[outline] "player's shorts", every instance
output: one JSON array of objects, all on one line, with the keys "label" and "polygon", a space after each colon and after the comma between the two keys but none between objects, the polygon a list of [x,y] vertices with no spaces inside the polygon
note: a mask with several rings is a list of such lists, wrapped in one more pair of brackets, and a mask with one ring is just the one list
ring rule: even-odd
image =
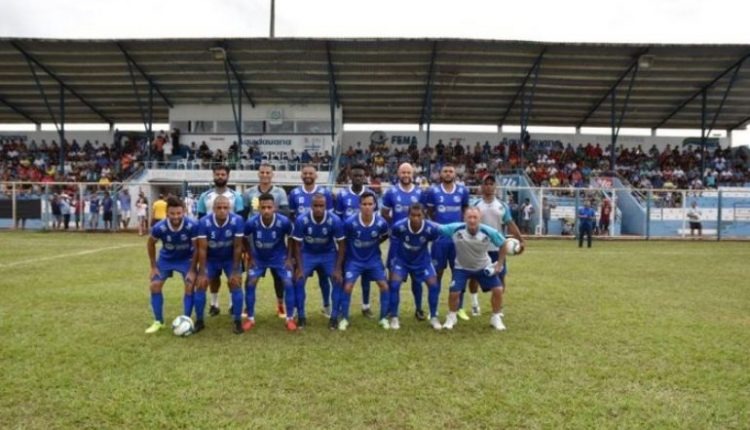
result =
[{"label": "player's shorts", "polygon": [[421,262],[417,264],[409,264],[398,257],[394,257],[390,262],[389,269],[391,273],[397,275],[402,281],[406,279],[408,275],[411,275],[413,280],[420,284],[427,281],[431,277],[436,277],[436,272],[434,267],[430,260],[426,258]]},{"label": "player's shorts", "polygon": [[123,218],[130,218],[131,214],[131,211],[129,210],[124,210],[120,211],[120,216]]},{"label": "player's shorts", "polygon": [[337,254],[336,252],[329,252],[331,253],[313,254],[302,253],[303,273],[305,278],[310,277],[314,271],[318,270],[326,277],[331,277],[335,269]]},{"label": "player's shorts", "polygon": [[228,278],[232,276],[233,267],[233,263],[232,259],[227,261],[208,261],[206,266],[208,279],[210,280],[217,279],[221,277],[222,273]]},{"label": "player's shorts", "polygon": [[689,222],[690,229],[702,229],[701,222],[696,222],[693,221]]},{"label": "player's shorts", "polygon": [[292,284],[292,272],[285,267],[285,262],[282,261],[278,262],[273,262],[255,259],[254,262],[255,266],[251,269],[248,270],[248,280],[264,277],[267,270],[268,269],[279,278],[283,284]]},{"label": "player's shorts", "polygon": [[[499,257],[499,251],[488,251],[488,254],[490,258],[492,263],[496,263],[498,261]],[[498,274],[498,275],[503,283],[504,285],[504,278],[507,273],[507,260],[503,265],[502,269]]]},{"label": "player's shorts", "polygon": [[191,259],[173,261],[161,259],[157,259],[157,267],[160,273],[151,278],[152,281],[164,281],[172,276],[175,271],[181,274],[184,280],[190,269],[191,263]]},{"label": "player's shorts", "polygon": [[431,252],[432,264],[437,271],[445,270],[446,267],[450,266],[453,271],[456,255],[455,246],[451,238],[446,238],[442,237],[432,243]]},{"label": "player's shorts", "polygon": [[456,268],[452,271],[453,277],[450,287],[450,292],[464,292],[468,279],[475,279],[479,284],[483,292],[486,292],[498,287],[503,287],[503,284],[499,276],[495,275],[487,276],[483,270],[476,271],[472,271]]},{"label": "player's shorts", "polygon": [[381,281],[385,281],[386,279],[385,269],[382,262],[378,259],[375,259],[375,261],[364,263],[351,260],[346,261],[344,273],[345,283],[353,283],[361,276],[376,282]]},{"label": "player's shorts", "polygon": [[109,222],[113,220],[112,219],[113,213],[111,212],[104,212],[103,215],[103,219],[105,222]]}]

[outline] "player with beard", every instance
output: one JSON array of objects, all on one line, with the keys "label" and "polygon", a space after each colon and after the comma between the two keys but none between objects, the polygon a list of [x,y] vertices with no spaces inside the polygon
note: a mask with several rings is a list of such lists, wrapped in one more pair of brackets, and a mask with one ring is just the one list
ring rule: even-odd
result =
[{"label": "player with beard", "polygon": [[[441,184],[432,186],[423,193],[423,202],[427,206],[429,218],[439,224],[444,225],[463,221],[463,211],[469,206],[469,193],[466,187],[455,183],[455,167],[450,164],[445,164],[440,171]],[[444,270],[449,264],[453,272],[456,256],[456,249],[452,238],[442,236],[433,242],[431,250],[432,261],[437,273],[437,282],[441,282]],[[461,309],[458,314],[461,319],[469,319],[468,315]]]},{"label": "player with beard", "polygon": [[[384,193],[381,214],[388,222],[391,227],[400,221],[409,217],[410,205],[421,202],[422,196],[422,189],[413,183],[413,168],[411,164],[407,163],[402,163],[398,169],[398,184],[390,188]],[[416,281],[412,276],[412,292],[414,297],[415,309],[415,317],[421,321],[425,319],[425,315],[422,309],[423,297],[423,290],[422,283]],[[390,269],[391,261],[398,246],[398,238],[391,237],[386,265]],[[392,294],[399,294],[399,289],[391,289],[391,301],[396,300]],[[405,281],[405,277],[401,280]]]},{"label": "player with beard", "polygon": [[[295,219],[312,208],[313,195],[320,193],[326,198],[326,210],[333,210],[333,195],[330,190],[325,187],[316,184],[317,176],[317,170],[312,164],[308,164],[302,167],[301,178],[304,185],[294,188],[289,194],[289,198],[290,218]],[[316,270],[319,280],[319,285],[323,301],[323,313],[330,318],[331,312],[331,287],[330,282],[326,282],[325,274],[320,270]]]},{"label": "player with beard", "polygon": [[[197,205],[198,219],[202,218],[206,215],[213,213],[214,202],[218,196],[222,196],[227,197],[229,204],[229,211],[233,213],[242,213],[244,208],[243,200],[241,194],[227,186],[229,178],[230,168],[225,165],[218,165],[213,168],[213,177],[214,187],[201,194],[198,200]],[[210,280],[211,303],[209,310],[209,316],[217,316],[220,312],[218,294],[220,286],[220,278]]]},{"label": "player with beard", "polygon": [[[339,191],[335,198],[334,209],[335,214],[343,221],[354,215],[359,213],[360,203],[360,197],[366,192],[374,192],[364,185],[365,179],[365,167],[361,164],[356,164],[350,168],[351,185]],[[374,316],[370,308],[370,280],[363,276],[361,280],[362,292],[362,315],[368,318],[373,318]]]}]

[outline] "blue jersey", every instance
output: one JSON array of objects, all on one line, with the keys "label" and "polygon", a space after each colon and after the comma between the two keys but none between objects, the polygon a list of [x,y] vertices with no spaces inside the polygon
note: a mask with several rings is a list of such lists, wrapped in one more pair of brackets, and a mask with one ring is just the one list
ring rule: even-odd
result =
[{"label": "blue jersey", "polygon": [[389,231],[387,223],[380,215],[374,213],[372,222],[368,225],[363,224],[360,213],[347,219],[344,224],[344,233],[347,240],[347,261],[359,262],[364,264],[371,263],[374,258],[380,261],[381,257],[380,247],[381,239],[387,237]]},{"label": "blue jersey", "polygon": [[[364,187],[360,193],[354,193],[350,187],[340,190],[336,196],[334,212],[341,218],[345,219],[358,213],[360,208],[360,196],[367,191],[373,192],[366,187]],[[377,208],[377,199],[376,201],[376,210]]]},{"label": "blue jersey", "polygon": [[404,190],[399,183],[395,186],[390,188],[384,193],[383,200],[383,207],[390,210],[392,221],[391,220],[392,225],[403,219],[408,218],[410,204],[421,202],[423,194],[421,188],[412,184],[412,189],[409,191]]},{"label": "blue jersey", "polygon": [[329,212],[325,212],[323,220],[319,223],[315,221],[311,211],[310,211],[296,218],[292,237],[295,240],[302,243],[302,252],[306,254],[324,254],[336,251],[336,242],[344,238],[343,223],[339,217]]},{"label": "blue jersey", "polygon": [[159,261],[164,260],[172,262],[190,260],[194,252],[194,242],[198,236],[198,227],[197,222],[184,216],[182,223],[177,229],[173,229],[171,225],[167,219],[160,221],[153,226],[151,230],[151,238],[162,241],[162,246],[159,255]]},{"label": "blue jersey", "polygon": [[244,232],[251,247],[254,258],[267,262],[274,262],[285,261],[287,254],[286,238],[292,234],[292,225],[289,219],[283,215],[275,213],[269,226],[264,224],[260,214],[255,215],[249,219],[245,225]]},{"label": "blue jersey", "polygon": [[579,222],[581,227],[589,227],[593,226],[594,218],[596,217],[596,213],[593,208],[588,208],[584,206],[584,207],[579,208],[578,213]]},{"label": "blue jersey", "polygon": [[216,198],[220,196],[228,197],[229,203],[229,208],[230,212],[241,213],[244,209],[243,199],[241,193],[227,187],[223,193],[217,193],[215,188],[210,189],[201,194],[197,202],[197,214],[213,214],[213,205]]},{"label": "blue jersey", "polygon": [[218,225],[213,213],[202,217],[199,221],[198,238],[206,238],[208,247],[207,252],[207,260],[212,262],[229,261],[233,261],[234,239],[243,237],[244,222],[241,216],[229,212],[228,217],[222,225]]},{"label": "blue jersey", "polygon": [[463,209],[469,205],[469,192],[465,186],[454,184],[453,192],[446,192],[442,184],[439,185],[431,186],[423,195],[424,204],[429,208],[433,209],[433,220],[440,224],[447,224],[455,222],[461,222],[463,219]]},{"label": "blue jersey", "polygon": [[411,230],[409,219],[404,219],[395,223],[391,230],[391,238],[396,240],[395,257],[401,259],[404,263],[413,264],[430,263],[430,256],[428,248],[428,243],[434,241],[440,237],[439,226],[433,222],[425,220],[419,230],[415,232]]},{"label": "blue jersey", "polygon": [[333,196],[330,190],[325,187],[316,185],[312,192],[307,193],[302,186],[294,188],[289,195],[289,200],[290,216],[297,216],[302,214],[310,209],[312,205],[312,199],[313,195],[320,193],[324,195],[326,199],[326,210],[333,210]]},{"label": "blue jersey", "polygon": [[89,205],[90,213],[98,213],[99,211],[100,201],[97,197],[92,197],[90,200]]}]

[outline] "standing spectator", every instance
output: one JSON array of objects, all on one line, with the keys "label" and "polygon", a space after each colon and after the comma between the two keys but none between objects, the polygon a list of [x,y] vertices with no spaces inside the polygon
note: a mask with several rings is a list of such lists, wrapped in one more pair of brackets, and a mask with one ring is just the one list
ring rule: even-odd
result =
[{"label": "standing spectator", "polygon": [[690,208],[687,213],[687,218],[689,219],[690,229],[690,233],[693,237],[696,229],[699,237],[702,237],[702,228],[701,217],[702,213],[697,207],[697,202],[693,201]]},{"label": "standing spectator", "polygon": [[113,210],[114,202],[110,195],[111,194],[107,191],[104,192],[104,197],[102,201],[102,205],[104,225],[105,230],[112,230]]},{"label": "standing spectator", "polygon": [[59,203],[60,207],[60,211],[63,219],[63,225],[65,230],[69,230],[69,224],[71,216],[71,206],[69,198],[66,194],[62,194]]},{"label": "standing spectator", "polygon": [[531,227],[532,215],[534,214],[535,210],[528,197],[524,202],[521,208],[521,229],[522,233],[527,235],[531,233]]},{"label": "standing spectator", "polygon": [[120,214],[120,220],[122,224],[122,228],[125,229],[129,226],[131,215],[131,197],[127,188],[123,188],[118,194],[118,198]]},{"label": "standing spectator", "polygon": [[62,228],[62,218],[60,206],[60,197],[55,193],[50,201],[51,212],[53,216],[52,225],[52,229],[55,230]]},{"label": "standing spectator", "polygon": [[78,194],[75,194],[74,199],[72,206],[75,213],[75,219],[76,230],[80,229],[83,224],[85,229],[84,210],[85,206],[83,201]]},{"label": "standing spectator", "polygon": [[590,200],[585,200],[584,207],[578,209],[579,229],[579,248],[583,246],[583,238],[585,234],[587,237],[587,244],[588,248],[591,248],[592,242],[592,232],[596,215]]},{"label": "standing spectator", "polygon": [[136,212],[138,224],[139,232],[139,236],[143,236],[144,232],[148,231],[148,218],[147,220],[148,205],[147,201],[142,192],[136,202]]},{"label": "standing spectator", "polygon": [[89,227],[92,229],[98,229],[99,214],[100,204],[101,202],[98,196],[99,195],[95,193],[90,196],[89,202],[89,210],[90,214]]},{"label": "standing spectator", "polygon": [[599,235],[609,235],[610,219],[611,219],[612,209],[611,203],[609,199],[604,199],[600,210],[599,229]]},{"label": "standing spectator", "polygon": [[551,210],[557,207],[555,203],[551,198],[545,198],[543,202],[542,210],[543,222],[543,234],[545,235],[549,234],[549,222],[551,218]]},{"label": "standing spectator", "polygon": [[152,206],[152,223],[151,221],[152,226],[162,220],[166,219],[166,214],[167,204],[164,198],[163,194],[160,194],[158,200],[155,201]]}]

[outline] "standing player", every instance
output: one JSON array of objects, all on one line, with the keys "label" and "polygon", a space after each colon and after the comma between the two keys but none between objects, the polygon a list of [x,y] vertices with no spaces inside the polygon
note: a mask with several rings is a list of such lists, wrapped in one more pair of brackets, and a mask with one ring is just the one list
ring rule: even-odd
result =
[{"label": "standing player", "polygon": [[[519,255],[525,248],[525,242],[519,228],[513,220],[511,214],[510,208],[496,197],[496,181],[494,175],[486,175],[482,182],[481,189],[482,197],[475,205],[480,211],[480,219],[481,223],[502,232],[506,225],[511,236],[517,238],[521,244],[521,249]],[[469,282],[469,290],[471,294],[472,302],[472,315],[477,316],[481,314],[478,295],[478,282],[472,278]],[[488,253],[493,264],[498,261],[499,251],[498,247],[493,244],[490,244]],[[504,292],[508,290],[505,281],[505,276],[507,272],[506,262],[502,261],[502,269],[499,274],[500,279],[504,287]],[[459,309],[463,308],[464,293],[462,292],[460,298],[459,305]]]},{"label": "standing player", "polygon": [[245,289],[245,304],[247,309],[248,317],[243,326],[246,332],[255,326],[255,320],[254,316],[257,284],[260,278],[265,276],[266,269],[270,269],[281,279],[285,292],[286,316],[286,328],[291,331],[297,330],[297,326],[293,318],[295,305],[295,297],[292,279],[293,259],[286,242],[288,237],[291,247],[292,224],[286,216],[276,213],[276,209],[273,196],[269,194],[264,194],[259,197],[260,213],[252,217],[245,225],[245,234],[248,239],[245,243],[247,259],[248,273]]},{"label": "standing player", "polygon": [[[360,198],[363,193],[370,190],[364,186],[365,178],[365,167],[361,164],[356,164],[351,167],[350,171],[351,183],[350,187],[340,190],[335,199],[334,207],[334,211],[340,219],[345,220],[359,212],[360,202]],[[368,318],[372,318],[373,314],[370,308],[370,280],[364,277],[361,279],[362,293],[362,315]]]},{"label": "standing player", "polygon": [[[183,307],[183,314],[189,317],[192,313],[193,303],[193,287],[197,262],[197,254],[195,244],[198,234],[198,227],[196,222],[184,216],[184,208],[181,201],[173,196],[167,200],[167,219],[156,224],[151,230],[151,234],[147,242],[147,250],[150,262],[150,300],[155,322],[144,332],[148,334],[155,333],[164,327],[162,290],[165,282],[176,271],[182,275],[184,284]],[[195,325],[196,333],[204,328],[202,319],[198,319]],[[158,259],[156,259],[156,242],[161,241],[162,245]]]},{"label": "standing player", "polygon": [[[303,185],[295,188],[289,193],[289,200],[290,216],[296,217],[311,209],[312,201],[312,196],[318,193],[324,194],[326,201],[326,210],[333,210],[333,194],[325,187],[316,185],[317,175],[317,170],[313,165],[308,164],[302,167],[301,176]],[[319,269],[317,273],[324,306],[323,313],[329,317],[331,313],[330,297],[331,295],[331,284],[324,281],[325,278]]]},{"label": "standing player", "polygon": [[313,196],[312,209],[296,218],[292,237],[297,242],[293,244],[296,266],[294,280],[294,287],[298,319],[297,323],[299,328],[306,326],[305,303],[305,281],[316,270],[323,273],[327,280],[331,280],[333,288],[332,297],[332,314],[337,314],[340,307],[340,298],[342,291],[342,268],[344,260],[345,250],[343,223],[338,216],[327,211],[325,195],[317,194]]},{"label": "standing player", "polygon": [[[412,204],[420,202],[422,198],[422,189],[413,183],[413,167],[408,163],[402,163],[398,169],[398,177],[399,183],[395,186],[390,188],[384,193],[383,200],[383,207],[381,211],[382,216],[388,221],[390,226],[394,225],[398,222],[409,217],[410,207]],[[414,297],[415,307],[415,317],[420,321],[426,319],[422,308],[422,302],[423,294],[421,282],[417,282],[412,276],[412,292]],[[390,269],[390,261],[393,257],[395,249],[398,247],[398,238],[391,237],[390,242],[388,256],[386,262]],[[393,299],[393,293],[391,293],[391,299]],[[402,281],[406,281],[405,277]]]},{"label": "standing player", "polygon": [[244,222],[240,216],[230,212],[230,203],[228,198],[224,196],[218,196],[213,199],[212,213],[204,216],[199,221],[198,247],[199,253],[199,263],[198,292],[195,304],[197,319],[202,321],[205,304],[205,291],[208,285],[220,284],[222,272],[227,278],[231,296],[234,325],[233,332],[240,335],[243,331],[241,320],[242,305],[241,276],[241,266],[240,261],[242,252],[244,231]]},{"label": "standing player", "polygon": [[[196,210],[200,219],[212,213],[215,199],[223,195],[227,199],[229,206],[229,211],[233,213],[242,213],[243,209],[243,202],[241,194],[227,186],[230,172],[229,167],[225,165],[218,165],[213,168],[213,177],[214,187],[202,193],[198,199]],[[220,313],[218,294],[221,285],[219,277],[215,280],[211,281],[210,287],[211,295],[211,303],[209,313],[212,317]]]},{"label": "standing player", "polygon": [[[258,173],[259,184],[252,187],[243,194],[243,201],[245,209],[246,218],[248,219],[254,214],[259,211],[259,196],[266,193],[272,195],[276,208],[276,212],[286,216],[289,211],[289,204],[287,195],[283,188],[273,185],[272,181],[274,173],[274,169],[273,165],[266,163],[262,163],[259,168]],[[274,287],[277,299],[277,313],[280,318],[285,318],[286,314],[284,308],[284,286],[282,281],[277,275],[275,271],[271,271],[274,281]],[[294,215],[289,217],[294,220]]]},{"label": "standing player", "polygon": [[[480,224],[480,212],[478,208],[472,207],[465,211],[465,222],[448,224],[440,227],[440,233],[451,240],[455,245],[456,252],[449,298],[449,312],[443,327],[450,330],[457,324],[457,315],[460,293],[465,289],[467,280],[474,279],[478,282],[483,291],[492,293],[491,301],[493,314],[490,319],[490,325],[497,330],[505,330],[501,315],[503,286],[498,274],[502,269],[502,262],[506,257],[505,239],[502,233],[488,226]],[[488,254],[490,242],[500,249],[497,263],[492,263]]]},{"label": "standing player", "polygon": [[[469,192],[463,185],[455,184],[455,168],[450,164],[445,164],[440,172],[441,184],[430,187],[423,195],[423,200],[428,209],[429,218],[441,225],[463,221],[463,211],[468,207],[469,199]],[[433,243],[431,251],[433,265],[437,272],[437,281],[441,282],[444,270],[449,264],[453,271],[456,254],[454,242],[449,237],[441,237]],[[458,315],[465,320],[469,319],[468,315],[460,308]]]},{"label": "standing player", "polygon": [[346,240],[346,255],[344,283],[344,291],[341,297],[341,313],[332,314],[329,327],[333,328],[336,324],[336,318],[341,317],[338,326],[338,330],[346,330],[349,324],[349,309],[352,289],[359,275],[365,276],[376,282],[380,290],[380,326],[385,329],[390,328],[387,316],[389,308],[389,295],[380,248],[380,244],[387,239],[389,230],[387,223],[381,216],[375,213],[376,201],[375,194],[366,191],[360,198],[360,212],[346,220],[344,224],[344,232]]},{"label": "standing player", "polygon": [[440,289],[427,245],[440,237],[438,225],[424,219],[423,205],[419,203],[413,203],[409,208],[409,218],[401,220],[394,224],[391,230],[391,243],[398,244],[393,248],[393,254],[389,262],[390,279],[389,277],[391,329],[396,329],[400,328],[398,316],[400,284],[406,279],[407,275],[411,276],[413,281],[419,283],[425,282],[428,286],[428,301],[430,313],[430,323],[434,329],[439,330],[443,327],[437,317]]}]

